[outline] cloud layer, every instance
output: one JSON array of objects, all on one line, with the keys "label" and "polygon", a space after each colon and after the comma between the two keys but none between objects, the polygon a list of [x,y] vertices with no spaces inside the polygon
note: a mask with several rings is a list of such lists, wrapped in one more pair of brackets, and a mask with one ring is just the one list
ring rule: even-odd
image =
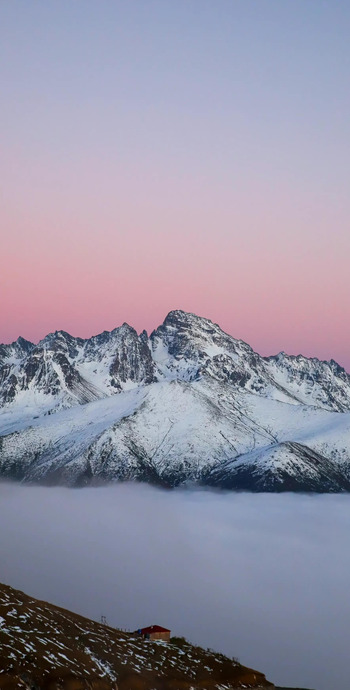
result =
[{"label": "cloud layer", "polygon": [[76,490],[28,487],[4,483],[0,485],[1,553],[0,580],[39,598],[45,599],[96,619],[105,615],[111,625],[130,629],[154,623],[162,624],[198,643],[238,657],[242,663],[258,668],[276,683],[314,687],[318,690],[346,690],[348,675],[348,642],[350,634],[350,606],[348,594],[348,577],[350,562],[348,539],[350,525],[349,496],[319,496],[224,494],[209,492],[167,492],[136,485],[121,485],[109,488]]}]

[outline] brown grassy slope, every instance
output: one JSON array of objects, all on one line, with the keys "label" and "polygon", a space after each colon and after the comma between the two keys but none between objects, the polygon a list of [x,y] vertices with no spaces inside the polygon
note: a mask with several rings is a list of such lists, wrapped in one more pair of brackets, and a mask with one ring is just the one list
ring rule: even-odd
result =
[{"label": "brown grassy slope", "polygon": [[32,598],[6,585],[0,585],[0,690],[24,689],[29,690],[141,690],[230,690],[238,688],[267,688],[271,690],[274,686],[266,680],[263,674],[242,666],[237,662],[217,653],[197,647],[179,639],[176,643],[149,642],[95,622],[63,609]]}]

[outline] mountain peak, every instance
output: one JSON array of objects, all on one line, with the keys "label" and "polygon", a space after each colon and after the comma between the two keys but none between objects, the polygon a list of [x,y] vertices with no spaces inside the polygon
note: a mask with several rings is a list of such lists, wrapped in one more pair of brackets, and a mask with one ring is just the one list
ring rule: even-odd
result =
[{"label": "mountain peak", "polygon": [[23,349],[28,350],[33,347],[33,343],[29,341],[21,336],[19,336],[15,342],[18,345]]},{"label": "mountain peak", "polygon": [[[145,331],[140,334],[126,322],[112,330],[87,339],[75,338],[62,329],[48,334],[36,347],[21,339],[12,351],[6,345],[2,349],[2,362],[7,361],[13,368],[4,370],[4,387],[0,394],[2,402],[14,399],[20,390],[26,390],[33,380],[34,370],[39,374],[43,390],[52,391],[52,385],[48,386],[48,370],[43,351],[48,352],[54,357],[52,377],[55,381],[55,392],[60,391],[61,383],[68,378],[72,383],[67,387],[92,391],[99,396],[111,395],[134,386],[146,385],[161,380],[195,381],[204,376],[262,396],[272,395],[275,399],[340,411],[350,410],[350,378],[342,368],[334,362],[321,362],[315,358],[309,359],[300,355],[294,356],[281,352],[275,356],[263,358],[247,344],[226,333],[215,323],[208,319],[180,309],[174,309],[169,312],[160,326],[149,337]],[[31,354],[31,360],[18,369],[20,360]],[[78,394],[78,400],[85,399],[85,391],[83,398]]]},{"label": "mountain peak", "polygon": [[39,341],[38,346],[40,346],[56,342],[70,343],[78,339],[75,338],[67,332],[63,330],[57,330],[50,333],[45,336]]},{"label": "mountain peak", "polygon": [[[299,429],[307,420],[319,415],[315,431],[310,431],[310,447],[321,456],[313,462],[302,458],[298,449],[293,449],[293,462],[315,473],[317,464],[336,456],[339,462],[347,462],[349,442],[348,431],[341,436],[335,451],[331,443],[326,453],[324,443],[317,444],[322,430],[350,422],[334,420],[334,412],[350,412],[350,376],[335,363],[281,354],[264,359],[247,344],[230,336],[212,321],[181,310],[171,310],[162,325],[148,337],[146,331],[139,334],[126,321],[119,327],[88,339],[75,338],[64,331],[51,332],[38,346],[28,345],[28,352],[20,344],[0,347],[0,475],[31,480],[48,480],[52,474],[58,482],[83,484],[94,480],[135,479],[173,485],[186,481],[201,481],[215,464],[233,460],[266,446],[284,440],[305,443],[308,422],[299,437]],[[264,450],[259,465],[267,458],[270,467],[292,460],[284,447],[280,453]],[[73,411],[70,424],[67,407],[85,406]],[[338,478],[326,486],[343,486]],[[333,415],[326,424],[324,414]],[[47,418],[50,413],[50,432]]]},{"label": "mountain peak", "polygon": [[122,322],[124,323],[117,329],[119,333],[125,333],[136,334],[137,336],[137,332],[135,328],[131,326],[126,322]]},{"label": "mountain peak", "polygon": [[184,310],[175,309],[170,311],[166,316],[163,322],[163,325],[174,324],[181,322],[188,322],[199,319],[201,318],[193,313],[184,311]]},{"label": "mountain peak", "polygon": [[211,320],[205,317],[200,316],[194,313],[178,309],[170,311],[165,318],[163,324],[170,322],[175,322],[173,323],[182,322],[189,322],[187,323],[200,322],[209,323],[215,325]]}]

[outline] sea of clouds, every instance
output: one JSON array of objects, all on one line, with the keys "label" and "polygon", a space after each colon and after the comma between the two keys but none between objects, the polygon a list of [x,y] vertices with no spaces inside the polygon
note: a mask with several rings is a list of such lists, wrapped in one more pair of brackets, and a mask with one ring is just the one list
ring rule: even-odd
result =
[{"label": "sea of clouds", "polygon": [[196,643],[219,650],[263,672],[275,683],[327,690],[346,690],[349,686],[350,599],[349,594],[350,564],[350,496],[262,495],[190,491],[165,491],[135,484],[77,490],[32,487],[0,483],[0,580],[35,597],[52,602],[98,620],[105,615],[109,624],[130,630],[152,624],[160,624]]}]

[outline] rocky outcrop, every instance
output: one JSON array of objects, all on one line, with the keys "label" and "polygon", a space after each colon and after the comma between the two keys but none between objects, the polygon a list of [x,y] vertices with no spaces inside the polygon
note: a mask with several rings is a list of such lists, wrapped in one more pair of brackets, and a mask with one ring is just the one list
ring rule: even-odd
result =
[{"label": "rocky outcrop", "polygon": [[233,388],[295,404],[303,404],[335,411],[350,411],[350,376],[335,361],[325,362],[300,356],[295,357],[282,354],[264,359],[247,344],[223,332],[218,325],[209,320],[178,310],[169,313],[163,324],[148,337],[145,330],[140,335],[128,324],[85,340],[74,337],[61,330],[46,336],[37,346],[21,338],[10,345],[0,345],[0,406],[13,402],[24,393],[34,396],[39,392],[47,396],[47,402],[52,408],[84,403],[134,387],[164,380],[194,381],[204,377],[228,384]]},{"label": "rocky outcrop", "polygon": [[36,345],[21,339],[10,345],[0,346],[0,476],[36,482],[69,484],[75,486],[112,481],[137,480],[172,487],[190,482],[224,488],[260,491],[350,491],[350,377],[337,363],[284,355],[264,359],[245,342],[233,338],[208,319],[177,310],[169,313],[163,324],[148,337],[144,330],[140,335],[127,324],[88,339],[75,338],[62,330],[50,334]]},{"label": "rocky outcrop", "polygon": [[350,492],[350,480],[336,465],[320,454],[299,443],[291,442],[284,442],[275,444],[241,456],[222,464],[209,473],[207,483],[218,488],[251,491],[278,492],[282,491],[328,493]]}]

